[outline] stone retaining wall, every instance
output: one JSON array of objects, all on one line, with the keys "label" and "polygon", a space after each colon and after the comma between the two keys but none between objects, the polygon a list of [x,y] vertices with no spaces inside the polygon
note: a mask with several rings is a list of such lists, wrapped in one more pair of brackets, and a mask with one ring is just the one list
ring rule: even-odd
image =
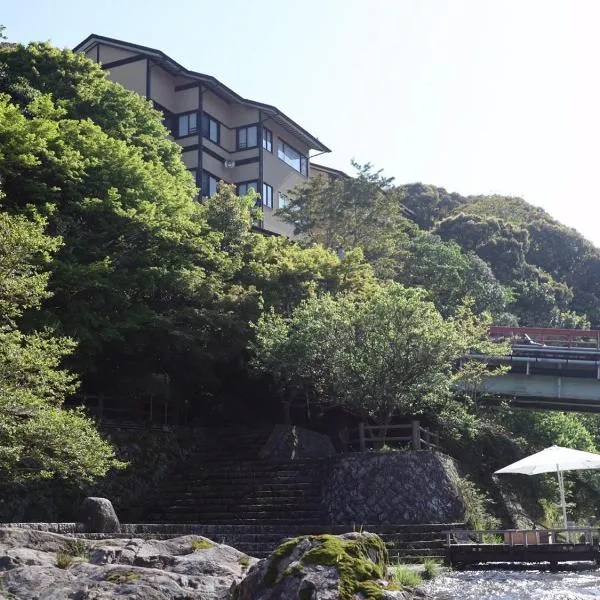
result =
[{"label": "stone retaining wall", "polygon": [[323,503],[332,524],[379,524],[440,523],[460,522],[464,520],[465,508],[455,482],[458,475],[452,459],[440,453],[425,451],[409,451],[405,452],[371,452],[342,455],[333,460],[330,474],[325,483],[323,493]]}]

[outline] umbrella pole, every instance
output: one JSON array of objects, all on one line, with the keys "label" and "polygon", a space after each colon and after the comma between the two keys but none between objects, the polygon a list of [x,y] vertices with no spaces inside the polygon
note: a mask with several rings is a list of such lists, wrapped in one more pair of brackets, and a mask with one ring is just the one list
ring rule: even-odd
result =
[{"label": "umbrella pole", "polygon": [[560,469],[558,464],[557,467],[557,475],[559,486],[560,494],[560,498],[562,509],[564,524],[565,529],[568,529],[566,506],[563,475]]}]

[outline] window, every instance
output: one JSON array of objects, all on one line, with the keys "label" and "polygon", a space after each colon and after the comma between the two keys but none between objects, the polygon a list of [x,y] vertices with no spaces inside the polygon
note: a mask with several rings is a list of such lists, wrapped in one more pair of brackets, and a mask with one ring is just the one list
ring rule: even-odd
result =
[{"label": "window", "polygon": [[221,143],[220,142],[220,123],[209,115],[203,112],[202,117],[202,136],[217,144]]},{"label": "window", "polygon": [[217,178],[205,171],[202,171],[201,192],[202,197],[210,197],[216,193],[217,189]]},{"label": "window", "polygon": [[273,208],[273,188],[269,184],[263,183],[263,187],[262,198],[263,205],[269,208]]},{"label": "window", "polygon": [[237,133],[237,149],[241,150],[258,146],[257,135],[257,125],[251,126],[238,128]]},{"label": "window", "polygon": [[308,165],[307,157],[303,155],[280,139],[278,143],[278,158],[282,160],[297,171],[306,176],[307,174],[307,163]]},{"label": "window", "polygon": [[197,182],[197,169],[195,168],[189,168],[188,170],[191,174],[194,180],[194,182]]},{"label": "window", "polygon": [[258,185],[256,181],[252,181],[250,182],[246,182],[238,184],[237,188],[238,190],[238,196],[243,196],[247,195],[249,190],[252,189],[257,192]]},{"label": "window", "polygon": [[184,114],[179,116],[178,125],[178,136],[184,136],[196,133],[197,131],[197,113],[195,112]]},{"label": "window", "polygon": [[272,132],[268,129],[264,127],[263,126],[262,132],[263,144],[263,148],[269,152],[272,152]]},{"label": "window", "polygon": [[280,192],[278,196],[278,208],[281,209],[286,208],[289,202],[289,198],[282,193]]}]

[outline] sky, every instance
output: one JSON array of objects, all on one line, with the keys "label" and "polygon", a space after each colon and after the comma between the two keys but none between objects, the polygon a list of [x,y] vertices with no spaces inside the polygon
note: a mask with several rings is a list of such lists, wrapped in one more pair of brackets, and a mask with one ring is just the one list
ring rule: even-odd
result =
[{"label": "sky", "polygon": [[496,194],[521,196],[600,246],[600,200],[597,181],[600,169],[600,0],[275,0],[104,0],[95,3],[78,0],[28,0],[2,3],[0,21],[10,42],[48,40],[60,47],[73,47],[91,32],[157,48],[190,69],[213,75],[244,97],[275,105],[332,149],[332,153],[318,157],[317,162],[352,173],[350,161],[370,162],[399,184],[419,181],[464,194]]}]

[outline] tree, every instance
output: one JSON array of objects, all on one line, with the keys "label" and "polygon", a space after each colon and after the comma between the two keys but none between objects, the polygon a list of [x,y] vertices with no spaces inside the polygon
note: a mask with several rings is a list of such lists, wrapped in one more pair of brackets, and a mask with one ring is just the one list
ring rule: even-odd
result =
[{"label": "tree", "polygon": [[256,340],[252,345],[252,366],[257,372],[270,373],[283,400],[297,399],[309,403],[342,405],[361,417],[388,424],[394,414],[416,414],[431,410],[440,410],[454,403],[451,383],[464,376],[475,377],[475,371],[469,361],[459,369],[456,362],[471,350],[478,349],[485,353],[501,353],[507,350],[488,341],[487,332],[489,321],[484,317],[474,316],[469,308],[463,308],[454,318],[444,319],[422,290],[405,288],[395,283],[377,287],[369,296],[359,299],[346,293],[335,298],[330,295],[305,300],[288,318],[271,311],[262,316],[256,326]]},{"label": "tree", "polygon": [[60,246],[60,239],[44,235],[45,222],[39,218],[34,221],[0,212],[0,433],[2,441],[0,448],[0,479],[5,482],[56,476],[76,482],[91,481],[105,474],[109,468],[120,466],[110,445],[100,437],[92,422],[80,410],[67,410],[63,408],[64,401],[77,388],[77,379],[73,374],[61,367],[61,361],[73,351],[75,344],[72,339],[54,336],[49,329],[26,334],[18,328],[17,322],[25,309],[39,309],[40,302],[49,295],[46,288],[48,273],[43,269]]},{"label": "tree", "polygon": [[502,314],[506,309],[508,292],[498,282],[488,264],[472,252],[463,252],[458,244],[452,241],[444,242],[437,236],[427,232],[418,232],[408,240],[402,254],[401,266],[397,270],[396,281],[411,287],[418,286],[428,291],[438,310],[445,316],[451,316],[458,306],[468,297],[473,299],[476,312],[481,313],[487,311],[494,316]]},{"label": "tree", "polygon": [[367,260],[377,268],[380,264],[384,268],[386,260],[393,254],[400,229],[409,222],[403,217],[400,195],[392,183],[394,179],[384,177],[381,170],[374,172],[371,164],[361,165],[353,163],[357,173],[356,177],[332,179],[321,176],[312,178],[292,192],[287,207],[276,214],[293,226],[296,234],[302,236],[310,243],[318,243],[329,249],[345,252],[352,249],[361,248]]},{"label": "tree", "polygon": [[229,285],[240,260],[231,249],[248,230],[247,206],[240,205],[240,217],[226,222],[218,216],[215,202],[204,205],[196,201],[197,188],[181,159],[181,149],[168,138],[159,114],[142,98],[107,80],[100,67],[84,57],[43,44],[0,48],[0,85],[10,96],[0,95],[0,176],[6,192],[5,209],[14,214],[26,213],[30,204],[47,218],[48,233],[61,235],[65,243],[52,259],[49,288],[52,293],[40,312],[26,315],[29,327],[56,326],[60,334],[75,338],[78,344],[69,364],[82,375],[84,390],[127,398],[130,407],[143,399],[160,380],[163,399],[175,412],[187,396],[199,397],[215,381],[214,365],[228,351],[227,335],[239,332],[237,305],[245,303],[245,290]]}]

